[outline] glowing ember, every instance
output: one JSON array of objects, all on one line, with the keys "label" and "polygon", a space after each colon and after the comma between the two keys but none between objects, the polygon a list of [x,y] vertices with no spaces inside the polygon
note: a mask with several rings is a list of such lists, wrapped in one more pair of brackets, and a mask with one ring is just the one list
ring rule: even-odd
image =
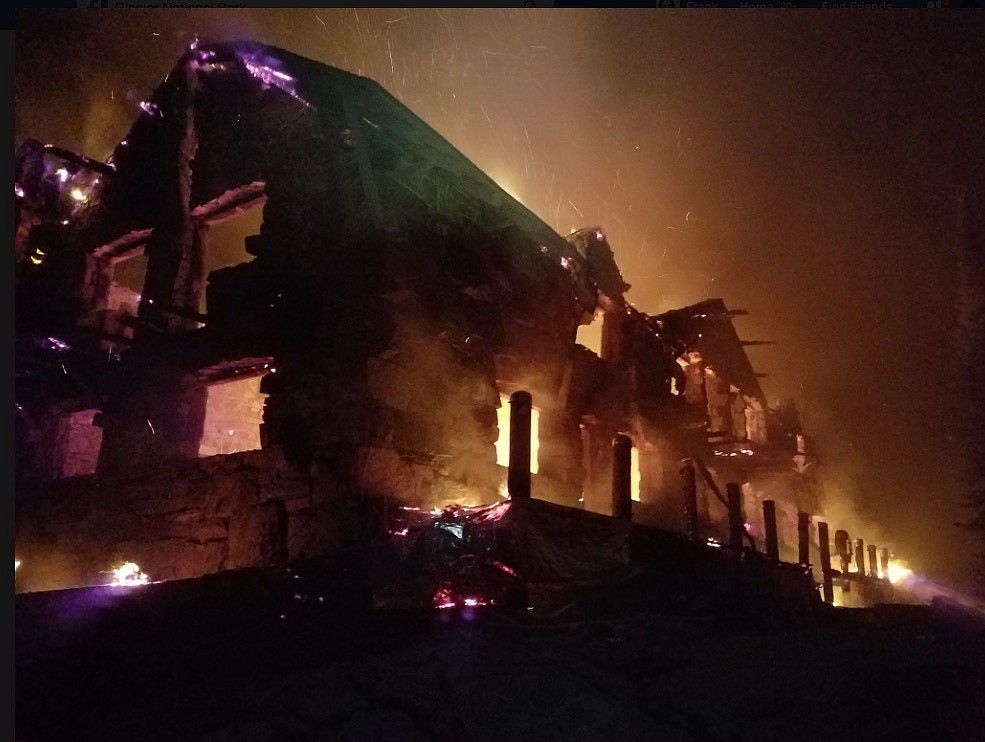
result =
[{"label": "glowing ember", "polygon": [[888,568],[888,578],[891,584],[902,584],[912,577],[913,572],[901,562],[891,559]]},{"label": "glowing ember", "polygon": [[493,566],[507,574],[511,576],[516,577],[517,576],[515,570],[499,561],[493,562]]},{"label": "glowing ember", "polygon": [[473,522],[483,523],[496,522],[501,520],[510,509],[511,503],[507,501],[489,507],[481,511],[472,517]]},{"label": "glowing ember", "polygon": [[53,350],[61,352],[69,350],[71,346],[67,343],[54,337],[48,337],[46,340],[47,346]]},{"label": "glowing ember", "polygon": [[80,188],[76,187],[71,189],[70,194],[71,198],[76,201],[82,203],[86,202],[88,200],[88,196]]},{"label": "glowing ember", "polygon": [[149,577],[143,573],[137,564],[133,562],[126,562],[120,566],[116,567],[112,570],[113,580],[110,584],[115,587],[130,587],[144,585],[149,582]]},{"label": "glowing ember", "polygon": [[15,561],[15,571],[18,569],[21,564],[21,562],[16,560]]},{"label": "glowing ember", "polygon": [[437,609],[442,610],[450,609],[456,607],[456,603],[451,589],[447,587],[440,587],[433,597],[433,603]]},{"label": "glowing ember", "polygon": [[483,598],[474,596],[463,597],[455,595],[454,591],[446,584],[437,590],[432,600],[434,606],[439,610],[450,610],[458,607],[467,608],[472,608],[489,605],[490,602]]},{"label": "glowing ember", "polygon": [[297,79],[280,69],[276,69],[282,64],[279,60],[250,51],[239,51],[236,56],[250,74],[265,84],[276,87],[290,95],[308,108],[312,105],[299,95],[296,88]]}]

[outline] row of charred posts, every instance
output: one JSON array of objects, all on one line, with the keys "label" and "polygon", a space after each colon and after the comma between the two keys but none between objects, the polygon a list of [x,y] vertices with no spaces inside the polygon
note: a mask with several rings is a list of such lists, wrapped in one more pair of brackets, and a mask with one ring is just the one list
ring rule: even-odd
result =
[{"label": "row of charred posts", "polygon": [[[835,579],[840,579],[843,592],[851,592],[851,580],[888,580],[890,557],[888,549],[865,543],[861,537],[851,540],[847,531],[840,529],[835,532],[835,553],[839,560],[840,571],[833,568],[829,524],[822,521],[817,523],[822,599],[826,604],[833,604]],[[508,491],[511,499],[529,499],[531,495],[531,435],[532,397],[527,391],[518,391],[510,396],[510,425]],[[611,517],[632,522],[633,512],[632,483],[632,437],[620,433],[612,441]],[[733,482],[727,483],[725,497],[709,478],[712,490],[728,511],[728,548],[739,552],[748,547],[757,551],[757,545],[747,530],[741,485]],[[684,533],[690,541],[702,541],[697,492],[696,461],[684,458],[680,467]],[[781,563],[775,500],[764,500],[762,504],[764,528],[765,556],[770,563]],[[802,511],[797,513],[798,535],[798,564],[806,570],[811,570],[811,514]],[[850,572],[849,567],[854,560],[856,572]],[[710,539],[709,543],[721,547],[719,543]]]}]

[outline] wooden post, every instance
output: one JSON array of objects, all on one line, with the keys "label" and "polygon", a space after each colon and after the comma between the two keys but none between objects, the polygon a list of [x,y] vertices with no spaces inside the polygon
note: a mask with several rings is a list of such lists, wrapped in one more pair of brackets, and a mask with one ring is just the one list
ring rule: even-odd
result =
[{"label": "wooden post", "polygon": [[612,454],[613,458],[612,471],[612,516],[618,519],[628,521],[632,520],[631,459],[633,444],[629,436],[622,434],[615,437],[612,444]]},{"label": "wooden post", "polygon": [[851,546],[850,537],[847,531],[843,529],[838,529],[835,533],[835,540],[836,552],[838,553],[840,564],[840,572],[844,575],[848,573],[848,567],[851,560]]},{"label": "wooden post", "polygon": [[849,533],[843,529],[838,529],[835,533],[835,546],[839,557],[840,567],[841,582],[843,594],[851,591],[851,582],[846,579],[849,570],[849,566],[852,559],[852,544]]},{"label": "wooden post", "polygon": [[508,489],[511,499],[529,499],[531,495],[531,425],[532,397],[527,391],[517,391],[510,396],[510,438],[508,480]]},{"label": "wooden post", "polygon": [[887,548],[881,548],[879,551],[879,561],[881,577],[888,581],[889,577],[889,552]]},{"label": "wooden post", "polygon": [[745,526],[742,511],[742,497],[740,484],[734,483],[727,483],[726,487],[728,508],[729,528],[729,546],[734,549],[742,549]]},{"label": "wooden post", "polygon": [[875,579],[879,577],[877,554],[877,546],[869,544],[867,548],[868,553],[869,571],[869,576]]},{"label": "wooden post", "polygon": [[798,512],[798,561],[801,566],[810,566],[810,514],[803,512]]},{"label": "wooden post", "polygon": [[696,484],[696,478],[694,462],[692,459],[683,459],[680,470],[684,515],[685,534],[690,539],[697,539],[699,535],[699,523],[697,507]]},{"label": "wooden post", "polygon": [[865,552],[863,539],[857,538],[854,543],[855,549],[856,572],[860,577],[864,577],[866,573],[864,568],[865,562]]},{"label": "wooden post", "polygon": [[827,603],[833,603],[833,586],[831,568],[831,560],[828,524],[824,522],[818,522],[818,536],[820,551],[823,599]]},{"label": "wooden post", "polygon": [[773,562],[780,562],[779,555],[777,529],[776,512],[775,501],[766,499],[763,503],[763,509],[767,558]]}]

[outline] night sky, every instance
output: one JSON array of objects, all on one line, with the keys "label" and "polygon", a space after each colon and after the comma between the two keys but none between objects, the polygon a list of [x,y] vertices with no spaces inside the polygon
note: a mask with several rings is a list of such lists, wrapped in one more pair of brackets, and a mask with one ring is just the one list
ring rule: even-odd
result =
[{"label": "night sky", "polygon": [[817,12],[349,10],[124,11],[18,11],[16,41],[15,148],[29,135],[104,160],[139,114],[139,106],[193,40],[254,39],[376,79],[561,234],[582,226],[604,224],[636,307],[651,314],[714,296],[751,313],[735,320],[743,338],[775,340],[777,344],[748,349],[771,403],[793,396],[828,472],[830,495],[843,505],[832,525],[891,547],[918,572],[957,582],[969,578],[971,540],[953,525],[961,518],[963,440],[956,349],[957,262],[962,214],[980,209],[983,154],[983,16],[966,12]]}]

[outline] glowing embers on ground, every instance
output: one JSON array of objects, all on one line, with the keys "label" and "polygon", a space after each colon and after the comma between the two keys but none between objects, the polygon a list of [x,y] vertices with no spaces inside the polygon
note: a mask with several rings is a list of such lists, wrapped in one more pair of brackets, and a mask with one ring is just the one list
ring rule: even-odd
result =
[{"label": "glowing embers on ground", "polygon": [[150,581],[149,577],[144,573],[136,563],[128,561],[112,569],[113,579],[109,586],[118,587],[134,587],[148,584]]},{"label": "glowing embers on ground", "polygon": [[429,577],[421,584],[425,591],[417,594],[424,604],[443,612],[460,612],[462,617],[469,619],[478,607],[500,603],[516,593],[519,576],[516,570],[504,562],[500,538],[500,525],[514,505],[507,501],[490,506],[474,507],[452,506],[431,511],[402,505],[399,514],[387,525],[393,544],[403,556]]},{"label": "glowing embers on ground", "polygon": [[509,511],[511,507],[511,502],[502,502],[487,508],[483,508],[471,516],[471,521],[475,523],[492,523],[500,521]]},{"label": "glowing embers on ground", "polygon": [[755,453],[752,449],[745,448],[731,451],[715,450],[713,451],[713,455],[720,457],[736,457],[742,455],[747,456],[751,456]]},{"label": "glowing embers on ground", "polygon": [[[499,432],[495,446],[497,464],[508,468],[509,462],[510,434],[510,398],[505,395],[500,395],[500,406],[497,410],[497,424]],[[539,411],[535,407],[531,411],[531,438],[530,469],[532,474],[536,474],[538,470],[539,440]]]},{"label": "glowing embers on ground", "polygon": [[439,610],[452,610],[458,608],[467,609],[471,609],[492,604],[494,602],[478,596],[465,596],[457,594],[450,584],[444,583],[436,591],[432,601],[435,608]]}]

